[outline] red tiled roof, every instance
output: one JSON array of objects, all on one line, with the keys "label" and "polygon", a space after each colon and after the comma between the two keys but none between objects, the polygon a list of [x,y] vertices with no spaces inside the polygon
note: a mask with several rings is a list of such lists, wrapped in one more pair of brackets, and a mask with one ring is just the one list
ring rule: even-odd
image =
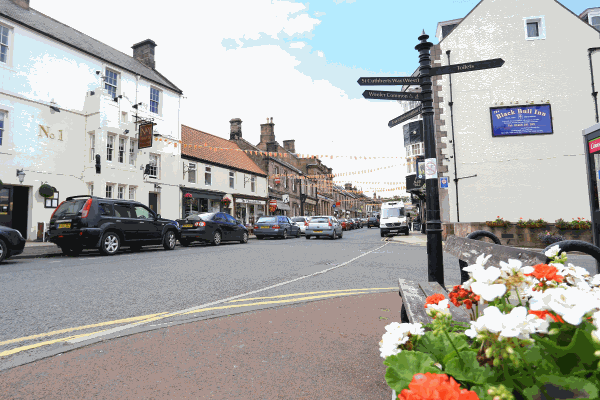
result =
[{"label": "red tiled roof", "polygon": [[[266,174],[243,150],[235,143],[220,137],[182,125],[182,155],[193,157],[203,160],[209,163],[214,163],[228,166],[265,176]],[[224,148],[233,150],[214,150],[214,148]]]}]

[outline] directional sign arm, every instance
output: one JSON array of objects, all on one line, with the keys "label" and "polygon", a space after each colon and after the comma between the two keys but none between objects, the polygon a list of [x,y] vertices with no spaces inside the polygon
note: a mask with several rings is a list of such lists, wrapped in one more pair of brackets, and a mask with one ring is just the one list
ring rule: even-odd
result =
[{"label": "directional sign arm", "polygon": [[406,92],[377,91],[371,90],[365,90],[363,93],[363,97],[367,99],[393,100],[422,101],[422,96],[420,93]]},{"label": "directional sign arm", "polygon": [[360,77],[357,82],[362,86],[370,86],[393,85],[420,85],[421,81],[420,77]]},{"label": "directional sign arm", "polygon": [[405,113],[398,117],[394,119],[389,121],[388,126],[391,128],[405,121],[413,118],[421,114],[422,112],[422,107],[420,104],[418,107]]},{"label": "directional sign arm", "polygon": [[446,66],[431,68],[429,76],[433,76],[447,74],[467,72],[486,69],[497,68],[501,67],[505,63],[503,59],[499,58],[494,59],[480,61],[460,64],[450,65]]}]

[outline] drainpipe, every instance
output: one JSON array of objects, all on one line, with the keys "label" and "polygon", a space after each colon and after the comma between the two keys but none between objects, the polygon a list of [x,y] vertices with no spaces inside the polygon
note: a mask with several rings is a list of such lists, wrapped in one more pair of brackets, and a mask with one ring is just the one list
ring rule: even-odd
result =
[{"label": "drainpipe", "polygon": [[[450,88],[450,102],[448,103],[450,107],[451,120],[452,138],[453,152],[454,166],[454,170],[455,178],[454,178],[456,194],[457,222],[460,222],[459,215],[459,206],[458,183],[457,169],[456,152],[456,146],[454,132],[453,107],[452,86],[452,82],[451,78],[452,74],[448,74],[449,78]],[[450,54],[451,50],[447,50],[446,52],[448,60],[448,64],[451,65],[450,58]]]},{"label": "drainpipe", "polygon": [[591,93],[594,99],[595,107],[595,111],[596,123],[600,122],[599,121],[598,104],[597,96],[598,92],[595,91],[595,88],[593,72],[592,60],[591,56],[593,52],[600,50],[600,47],[596,47],[594,48],[589,48],[588,51],[588,55],[590,66],[591,79],[592,93]]}]

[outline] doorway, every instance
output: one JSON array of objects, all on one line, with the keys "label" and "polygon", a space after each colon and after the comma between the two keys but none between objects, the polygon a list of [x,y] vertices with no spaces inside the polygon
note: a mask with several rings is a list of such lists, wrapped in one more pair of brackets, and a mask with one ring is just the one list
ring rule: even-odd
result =
[{"label": "doorway", "polygon": [[149,200],[148,204],[151,210],[158,214],[158,194],[156,193],[149,193]]},{"label": "doorway", "polygon": [[13,186],[13,207],[12,224],[12,228],[18,230],[22,234],[24,238],[27,238],[28,224],[29,198],[29,187],[17,186]]}]

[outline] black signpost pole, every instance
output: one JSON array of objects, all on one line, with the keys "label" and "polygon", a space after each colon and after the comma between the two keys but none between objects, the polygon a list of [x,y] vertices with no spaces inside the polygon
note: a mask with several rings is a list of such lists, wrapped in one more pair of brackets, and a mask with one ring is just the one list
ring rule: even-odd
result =
[{"label": "black signpost pole", "polygon": [[426,40],[430,37],[423,32],[419,38],[420,42],[415,48],[419,53],[423,119],[426,171],[426,222],[428,265],[428,282],[437,282],[444,287],[443,257],[442,250],[442,233],[440,215],[439,192],[437,174],[436,149],[434,122],[434,111],[433,106],[432,83],[430,73],[431,67],[430,48],[434,45]]}]

